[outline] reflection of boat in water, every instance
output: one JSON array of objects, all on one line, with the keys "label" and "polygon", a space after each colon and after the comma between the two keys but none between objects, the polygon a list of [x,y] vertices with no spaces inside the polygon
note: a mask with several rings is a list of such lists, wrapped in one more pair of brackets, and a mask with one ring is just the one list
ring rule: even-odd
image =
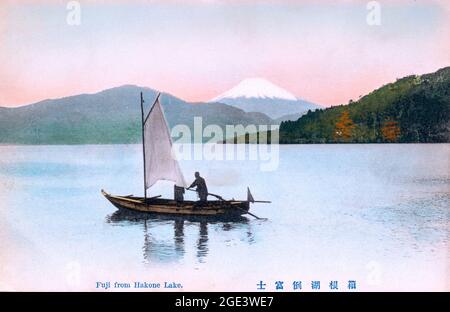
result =
[{"label": "reflection of boat in water", "polygon": [[[126,210],[137,211],[145,213],[178,215],[197,216],[217,216],[234,217],[246,214],[254,215],[249,212],[250,203],[259,202],[254,200],[248,188],[247,190],[247,200],[225,200],[220,196],[213,194],[209,194],[219,199],[200,202],[190,201],[185,201],[183,196],[186,183],[178,163],[172,154],[172,142],[170,134],[159,99],[159,94],[145,119],[144,116],[143,97],[141,92],[142,133],[143,146],[144,182],[144,197],[131,196],[120,196],[112,195],[102,190],[102,195],[118,208]],[[175,182],[175,199],[164,199],[159,196],[147,197],[147,190],[159,180],[165,180]]]},{"label": "reflection of boat in water", "polygon": [[224,232],[243,229],[245,232],[249,243],[253,243],[253,236],[248,219],[242,216],[228,217],[186,216],[159,214],[152,214],[123,210],[119,210],[106,217],[106,222],[112,224],[130,226],[142,226],[144,238],[143,255],[145,262],[168,262],[182,259],[186,253],[185,248],[185,238],[191,231],[185,229],[194,227],[198,228],[198,237],[196,241],[196,258],[202,263],[209,252],[209,227],[214,226]]},{"label": "reflection of boat in water", "polygon": [[142,223],[146,220],[157,221],[175,221],[173,222],[182,221],[194,222],[220,223],[227,222],[248,223],[248,219],[244,216],[234,215],[209,216],[207,215],[203,216],[197,215],[188,215],[184,216],[173,214],[152,214],[136,211],[126,210],[120,209],[107,217],[107,223]]}]

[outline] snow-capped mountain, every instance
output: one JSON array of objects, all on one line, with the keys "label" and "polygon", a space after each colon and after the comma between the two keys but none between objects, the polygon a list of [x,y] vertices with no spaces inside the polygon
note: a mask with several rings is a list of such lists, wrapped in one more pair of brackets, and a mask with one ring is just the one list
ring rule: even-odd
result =
[{"label": "snow-capped mountain", "polygon": [[223,93],[210,101],[215,102],[220,102],[221,99],[228,98],[237,98],[241,97],[248,98],[276,98],[295,101],[297,99],[294,95],[287,91],[264,79],[258,78],[249,78],[242,81],[237,85],[231,89]]},{"label": "snow-capped mountain", "polygon": [[247,112],[260,112],[265,114],[274,119],[283,119],[283,116],[288,115],[292,116],[294,115],[299,116],[310,109],[313,110],[319,107],[318,105],[299,99],[294,95],[288,91],[262,78],[249,78],[242,81],[237,85],[229,90],[210,100],[209,102],[217,102],[226,104],[237,107]]}]

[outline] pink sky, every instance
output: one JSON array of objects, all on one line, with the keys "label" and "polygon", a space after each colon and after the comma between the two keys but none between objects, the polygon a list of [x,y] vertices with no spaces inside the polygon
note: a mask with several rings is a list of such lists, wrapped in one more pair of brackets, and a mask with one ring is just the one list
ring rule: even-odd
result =
[{"label": "pink sky", "polygon": [[212,1],[81,1],[81,26],[69,26],[66,22],[66,1],[1,1],[0,9],[0,106],[18,106],[49,98],[55,98],[82,93],[90,93],[125,84],[135,84],[162,90],[189,101],[206,101],[227,90],[247,77],[263,77],[300,97],[326,106],[345,103],[384,84],[406,75],[427,73],[450,65],[449,6],[445,0],[415,0],[381,1],[381,26],[370,26],[366,24],[367,1]]}]

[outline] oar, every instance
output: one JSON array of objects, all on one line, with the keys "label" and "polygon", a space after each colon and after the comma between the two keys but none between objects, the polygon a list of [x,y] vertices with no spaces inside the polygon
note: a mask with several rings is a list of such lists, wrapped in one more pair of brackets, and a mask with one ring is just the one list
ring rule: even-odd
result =
[{"label": "oar", "polygon": [[[248,211],[241,208],[237,206],[234,207],[236,208],[256,218],[256,219],[263,220],[267,220],[267,218],[261,218],[253,214]],[[218,198],[218,199],[226,202],[228,200],[222,199],[224,198],[219,195],[213,194],[212,193],[208,193],[208,195]],[[197,191],[187,188],[186,189],[190,191],[196,192]]]},{"label": "oar", "polygon": [[219,195],[214,194],[210,193],[207,194],[214,197],[215,197],[220,200],[224,201],[228,201],[224,199],[222,199],[224,198]]},{"label": "oar", "polygon": [[[207,193],[207,195],[215,197],[219,199],[220,200],[225,201],[227,200],[223,199],[224,198],[220,196],[215,194]],[[198,191],[188,188],[185,189],[193,192],[197,192]]]},{"label": "oar", "polygon": [[254,214],[250,213],[250,212],[239,207],[234,207],[246,213],[247,214],[248,214],[254,217],[259,220],[267,220],[267,218],[261,218],[257,216]]}]

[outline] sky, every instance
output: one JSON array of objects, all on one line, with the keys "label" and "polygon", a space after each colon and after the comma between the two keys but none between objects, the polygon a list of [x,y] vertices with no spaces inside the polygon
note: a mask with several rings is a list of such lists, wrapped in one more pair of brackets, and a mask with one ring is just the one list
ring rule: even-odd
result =
[{"label": "sky", "polygon": [[272,0],[230,0],[184,0],[80,1],[80,25],[68,25],[67,16],[75,11],[67,8],[68,0],[19,1],[1,0],[0,8],[0,106],[13,107],[32,103],[45,99],[94,92],[126,84],[144,86],[170,93],[187,101],[206,101],[231,88],[245,78],[256,77],[267,79],[301,98],[326,106],[344,104],[385,84],[406,75],[427,73],[450,65],[450,6],[447,0],[380,0],[380,25],[369,25],[366,19],[376,13],[368,1],[356,0],[297,0],[276,1]]}]

